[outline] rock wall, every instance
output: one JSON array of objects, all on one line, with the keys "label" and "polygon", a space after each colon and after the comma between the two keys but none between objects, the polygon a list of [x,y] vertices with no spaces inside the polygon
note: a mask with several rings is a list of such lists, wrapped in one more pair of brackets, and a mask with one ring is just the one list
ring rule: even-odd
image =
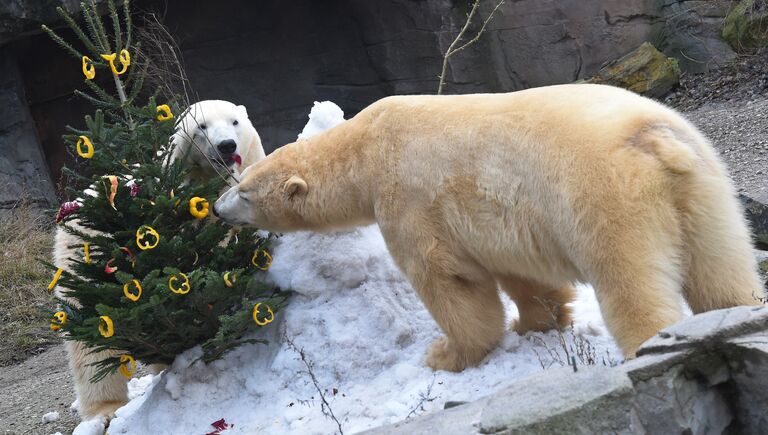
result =
[{"label": "rock wall", "polygon": [[53,185],[50,178],[50,172],[36,134],[36,128],[27,105],[15,57],[0,46],[0,209],[14,208],[22,198],[32,205],[45,206],[55,199]]},{"label": "rock wall", "polygon": [[[165,22],[179,39],[190,78],[202,98],[224,97],[246,104],[269,150],[295,139],[314,100],[332,99],[351,115],[378,98],[393,94],[435,93],[443,54],[464,23],[468,2],[445,0],[390,0],[382,1],[348,0],[233,3],[229,1],[200,3],[195,9],[181,7],[183,0],[170,0]],[[520,0],[504,2],[477,44],[453,57],[449,65],[447,93],[501,92],[572,81],[594,75],[603,63],[623,55],[649,40],[668,55],[678,58],[684,70],[700,71],[733,57],[731,49],[719,38],[720,24],[730,5],[729,1],[615,0]],[[478,17],[485,18],[497,2],[489,0],[483,2]],[[471,30],[477,30],[482,22],[478,18]],[[236,15],[225,12],[237,9]]]},{"label": "rock wall", "polygon": [[[309,0],[244,2],[240,1],[134,0],[134,9],[159,10],[163,21],[180,43],[187,73],[199,99],[217,98],[245,104],[268,152],[296,138],[314,101],[330,99],[338,103],[349,117],[378,98],[394,94],[435,93],[443,54],[464,23],[468,0]],[[730,59],[734,53],[719,37],[721,22],[732,2],[728,0],[506,0],[477,44],[451,58],[445,93],[502,92],[550,84],[569,82],[594,75],[605,62],[620,57],[648,40],[665,53],[678,59],[683,70],[699,71]],[[53,6],[76,7],[71,0],[31,0],[0,5],[0,39],[19,60],[22,80],[15,83],[27,92],[28,103],[55,179],[64,156],[59,136],[67,123],[82,122],[73,116],[82,106],[74,106],[71,90],[82,85],[78,64],[43,36],[28,35],[42,22],[54,21]],[[484,0],[471,32],[476,31],[497,2]],[[44,51],[45,56],[26,57],[26,53]]]}]

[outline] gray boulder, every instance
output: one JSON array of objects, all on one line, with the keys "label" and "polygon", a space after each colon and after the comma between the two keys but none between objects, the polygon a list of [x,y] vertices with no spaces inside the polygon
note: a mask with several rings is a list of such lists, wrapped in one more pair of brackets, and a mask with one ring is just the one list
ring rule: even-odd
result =
[{"label": "gray boulder", "polygon": [[722,34],[723,38],[738,52],[751,52],[768,46],[768,1],[764,0],[742,0],[729,12],[725,19]]},{"label": "gray boulder", "polygon": [[651,44],[646,42],[636,49],[618,59],[608,63],[593,77],[587,82],[599,84],[607,84],[624,88],[640,94],[655,97],[659,97],[665,94],[679,82],[680,70],[677,60],[667,57]]},{"label": "gray boulder", "polygon": [[758,248],[765,250],[768,250],[768,206],[762,203],[744,195],[738,195],[744,207],[745,213],[751,227],[754,241]]}]

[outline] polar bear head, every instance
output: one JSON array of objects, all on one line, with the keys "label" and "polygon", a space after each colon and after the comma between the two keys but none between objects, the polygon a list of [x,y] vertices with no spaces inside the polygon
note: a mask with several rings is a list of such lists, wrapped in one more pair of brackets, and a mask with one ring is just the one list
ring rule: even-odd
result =
[{"label": "polar bear head", "polygon": [[300,157],[294,153],[291,146],[287,145],[276,150],[267,158],[246,169],[239,184],[232,187],[219,198],[214,207],[214,214],[230,224],[239,225],[249,225],[272,231],[290,231],[307,227],[300,204],[304,202],[308,189],[306,181],[297,175]]},{"label": "polar bear head", "polygon": [[238,174],[247,167],[266,157],[258,134],[250,121],[245,107],[221,100],[204,100],[191,105],[182,115],[176,125],[176,132],[171,138],[171,143],[174,148],[171,158],[189,165],[205,176],[209,176],[213,173],[233,171]]}]

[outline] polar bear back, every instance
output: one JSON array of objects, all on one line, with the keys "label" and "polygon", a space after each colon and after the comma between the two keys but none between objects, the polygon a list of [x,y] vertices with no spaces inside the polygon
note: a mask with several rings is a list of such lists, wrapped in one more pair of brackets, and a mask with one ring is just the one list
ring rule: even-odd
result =
[{"label": "polar bear back", "polygon": [[369,107],[364,115],[381,144],[377,165],[386,175],[371,178],[382,201],[378,220],[403,221],[403,213],[432,203],[436,218],[447,224],[453,237],[470,250],[467,254],[494,270],[495,266],[506,271],[512,263],[527,275],[567,277],[574,280],[582,279],[579,266],[567,260],[584,240],[574,240],[573,234],[585,235],[581,220],[592,210],[608,211],[618,218],[632,215],[634,209],[656,203],[673,204],[678,202],[681,173],[694,169],[724,178],[725,170],[706,139],[675,111],[625,90],[601,85],[560,85],[504,94],[483,94],[452,96],[392,96]]}]

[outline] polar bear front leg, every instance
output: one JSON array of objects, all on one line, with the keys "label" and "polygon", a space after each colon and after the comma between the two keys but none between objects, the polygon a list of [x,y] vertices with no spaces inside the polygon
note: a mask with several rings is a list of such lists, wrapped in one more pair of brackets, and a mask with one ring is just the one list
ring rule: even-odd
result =
[{"label": "polar bear front leg", "polygon": [[460,276],[442,275],[435,274],[430,277],[428,281],[415,284],[417,292],[432,316],[446,335],[432,343],[427,353],[426,364],[435,370],[444,370],[458,372],[469,366],[475,366],[492,350],[497,346],[504,332],[504,315],[503,308],[494,280],[468,281]]},{"label": "polar bear front leg", "polygon": [[423,232],[405,231],[401,228],[387,230],[386,226],[381,227],[391,253],[401,269],[407,276],[422,301],[445,335],[433,343],[427,353],[426,364],[435,370],[444,370],[458,372],[469,366],[477,365],[487,354],[497,346],[504,332],[504,312],[495,281],[490,274],[477,264],[463,256],[459,257],[462,250],[448,245],[430,234]]},{"label": "polar bear front leg", "polygon": [[121,375],[117,373],[111,373],[95,384],[90,381],[91,377],[96,373],[97,369],[91,364],[112,356],[112,352],[107,351],[94,353],[80,342],[72,341],[66,341],[66,347],[69,358],[70,367],[72,371],[75,390],[79,405],[79,413],[82,419],[86,420],[101,417],[106,423],[113,417],[116,410],[127,403],[128,397],[127,380]]}]

